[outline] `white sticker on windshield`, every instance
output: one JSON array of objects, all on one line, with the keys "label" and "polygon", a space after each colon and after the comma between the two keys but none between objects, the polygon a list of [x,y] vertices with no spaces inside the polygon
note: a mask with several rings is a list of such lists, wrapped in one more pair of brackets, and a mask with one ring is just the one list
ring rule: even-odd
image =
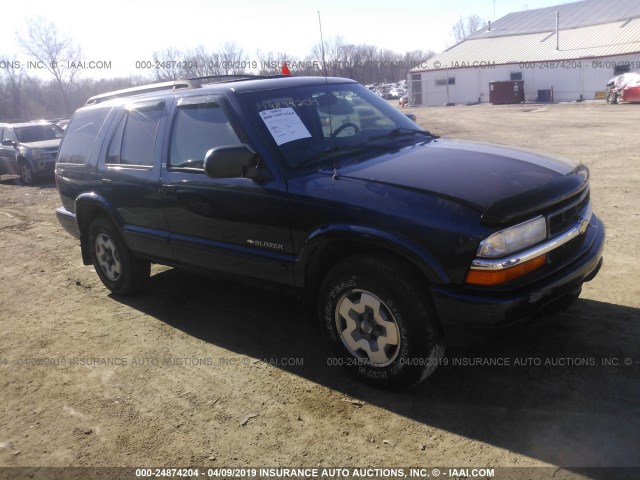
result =
[{"label": "white sticker on windshield", "polygon": [[312,137],[311,135],[295,111],[291,107],[274,109],[259,112],[259,113],[276,142],[278,146],[299,139]]}]

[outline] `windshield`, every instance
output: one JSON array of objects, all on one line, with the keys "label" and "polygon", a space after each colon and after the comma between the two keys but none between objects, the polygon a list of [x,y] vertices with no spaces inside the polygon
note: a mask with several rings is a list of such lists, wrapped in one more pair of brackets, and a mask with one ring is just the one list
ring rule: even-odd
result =
[{"label": "windshield", "polygon": [[358,83],[342,84],[321,84],[310,86],[245,93],[240,99],[253,122],[260,130],[265,138],[278,149],[288,171],[297,171],[307,167],[331,166],[337,162],[349,162],[360,161],[420,142],[430,141],[432,137],[399,111]]},{"label": "windshield", "polygon": [[61,139],[64,135],[64,131],[54,124],[40,124],[42,125],[37,125],[15,128],[15,133],[20,143],[26,143],[57,139]]}]

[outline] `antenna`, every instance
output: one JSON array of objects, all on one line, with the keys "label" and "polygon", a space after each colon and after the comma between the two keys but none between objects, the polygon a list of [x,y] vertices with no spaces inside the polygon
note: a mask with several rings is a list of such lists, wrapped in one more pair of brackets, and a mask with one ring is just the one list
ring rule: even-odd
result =
[{"label": "antenna", "polygon": [[321,46],[322,61],[323,67],[324,76],[326,77],[328,76],[326,67],[325,54],[323,37],[321,20],[320,11],[318,10],[319,32],[320,32]]},{"label": "antenna", "polygon": [[[318,9],[318,16],[319,28],[321,43],[321,49],[323,69],[326,83],[328,86],[328,77],[325,58],[324,42],[323,38],[320,12]],[[336,157],[337,156],[333,155],[333,173],[332,180],[338,180],[339,176],[338,177],[337,168]],[[331,103],[328,104],[329,118],[331,118]],[[330,138],[331,141],[331,135]]]}]

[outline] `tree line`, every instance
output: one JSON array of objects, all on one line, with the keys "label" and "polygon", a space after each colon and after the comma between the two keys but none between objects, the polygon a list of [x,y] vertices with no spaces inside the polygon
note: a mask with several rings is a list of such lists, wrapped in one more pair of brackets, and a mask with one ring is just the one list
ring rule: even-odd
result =
[{"label": "tree line", "polygon": [[260,75],[274,75],[282,73],[282,66],[286,65],[292,75],[324,75],[348,77],[364,84],[397,82],[406,78],[410,69],[420,65],[436,54],[431,50],[418,50],[402,53],[365,44],[355,45],[347,42],[339,36],[314,46],[309,54],[302,58],[294,57],[282,52],[264,52],[259,50],[255,56],[248,55],[234,42],[225,43],[222,48],[216,51],[207,51],[203,46],[186,52],[170,48],[153,53],[153,68],[152,78],[156,81],[162,81],[186,78],[253,73]]},{"label": "tree line", "polygon": [[[17,34],[18,41],[25,54],[43,68],[48,78],[28,75],[16,57],[0,57],[0,122],[13,122],[44,118],[48,119],[68,117],[91,96],[110,91],[156,82],[197,77],[252,74],[263,75],[281,74],[284,64],[293,76],[320,75],[347,77],[364,84],[397,82],[406,78],[411,69],[422,64],[436,54],[431,50],[417,50],[401,53],[371,45],[350,43],[338,36],[314,46],[309,54],[301,58],[291,56],[283,52],[257,52],[253,57],[231,41],[212,51],[202,46],[185,51],[169,48],[154,53],[152,62],[147,66],[148,74],[117,78],[83,78],[81,68],[65,68],[63,59],[82,59],[82,51],[72,39],[59,32],[55,24],[48,22],[40,16],[28,20],[26,30]],[[456,43],[480,25],[476,18],[471,26],[461,18],[452,31]]]}]

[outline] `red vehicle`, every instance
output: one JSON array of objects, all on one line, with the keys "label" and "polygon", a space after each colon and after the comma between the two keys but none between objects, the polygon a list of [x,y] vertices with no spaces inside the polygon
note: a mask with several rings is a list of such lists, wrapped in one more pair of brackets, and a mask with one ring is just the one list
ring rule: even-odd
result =
[{"label": "red vehicle", "polygon": [[612,78],[607,85],[607,93],[606,102],[612,104],[623,102],[640,102],[640,73],[634,73],[628,73]]}]

